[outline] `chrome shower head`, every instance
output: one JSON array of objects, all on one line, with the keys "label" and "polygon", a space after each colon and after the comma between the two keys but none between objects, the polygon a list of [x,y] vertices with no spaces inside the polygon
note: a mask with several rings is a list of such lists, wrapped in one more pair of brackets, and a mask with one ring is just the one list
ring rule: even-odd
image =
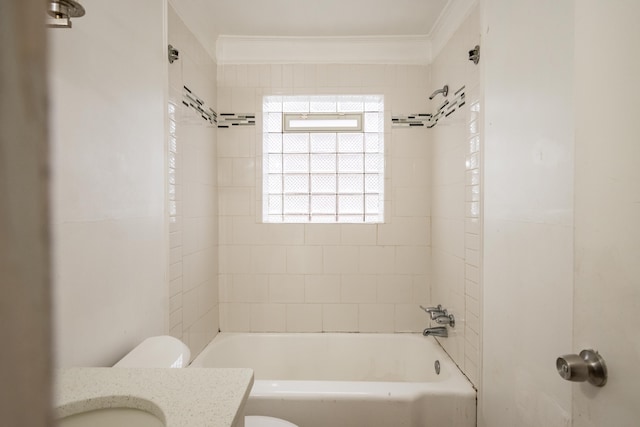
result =
[{"label": "chrome shower head", "polygon": [[48,5],[47,12],[48,17],[47,22],[47,26],[53,28],[71,28],[72,24],[70,18],[81,17],[85,15],[85,10],[83,6],[74,0],[50,0]]}]

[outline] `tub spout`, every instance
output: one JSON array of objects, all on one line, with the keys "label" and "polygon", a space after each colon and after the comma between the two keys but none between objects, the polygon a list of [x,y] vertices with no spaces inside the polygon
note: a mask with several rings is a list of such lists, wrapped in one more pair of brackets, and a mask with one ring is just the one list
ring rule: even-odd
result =
[{"label": "tub spout", "polygon": [[430,335],[440,337],[448,337],[448,332],[446,327],[431,327],[424,329],[423,334],[424,336],[428,336]]}]

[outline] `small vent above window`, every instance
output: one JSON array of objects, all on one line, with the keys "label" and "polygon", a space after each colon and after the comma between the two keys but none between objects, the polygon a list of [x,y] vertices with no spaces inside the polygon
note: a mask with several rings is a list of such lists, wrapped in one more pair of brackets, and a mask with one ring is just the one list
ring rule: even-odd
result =
[{"label": "small vent above window", "polygon": [[362,132],[362,114],[337,114],[315,113],[285,113],[283,126],[284,132]]}]

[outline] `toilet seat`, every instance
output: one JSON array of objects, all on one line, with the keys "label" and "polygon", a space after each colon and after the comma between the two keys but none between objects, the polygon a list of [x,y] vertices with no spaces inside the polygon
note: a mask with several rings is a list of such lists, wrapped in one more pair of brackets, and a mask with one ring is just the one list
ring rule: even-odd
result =
[{"label": "toilet seat", "polygon": [[294,424],[290,422],[278,418],[263,416],[245,416],[245,427],[299,427]]}]

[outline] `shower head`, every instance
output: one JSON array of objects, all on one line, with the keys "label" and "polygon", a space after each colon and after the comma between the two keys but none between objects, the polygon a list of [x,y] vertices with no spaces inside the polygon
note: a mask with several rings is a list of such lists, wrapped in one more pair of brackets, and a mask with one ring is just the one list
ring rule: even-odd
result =
[{"label": "shower head", "polygon": [[47,12],[48,15],[47,26],[53,28],[71,28],[72,24],[70,18],[81,17],[85,15],[85,10],[83,6],[74,0],[50,0],[48,5]]}]

